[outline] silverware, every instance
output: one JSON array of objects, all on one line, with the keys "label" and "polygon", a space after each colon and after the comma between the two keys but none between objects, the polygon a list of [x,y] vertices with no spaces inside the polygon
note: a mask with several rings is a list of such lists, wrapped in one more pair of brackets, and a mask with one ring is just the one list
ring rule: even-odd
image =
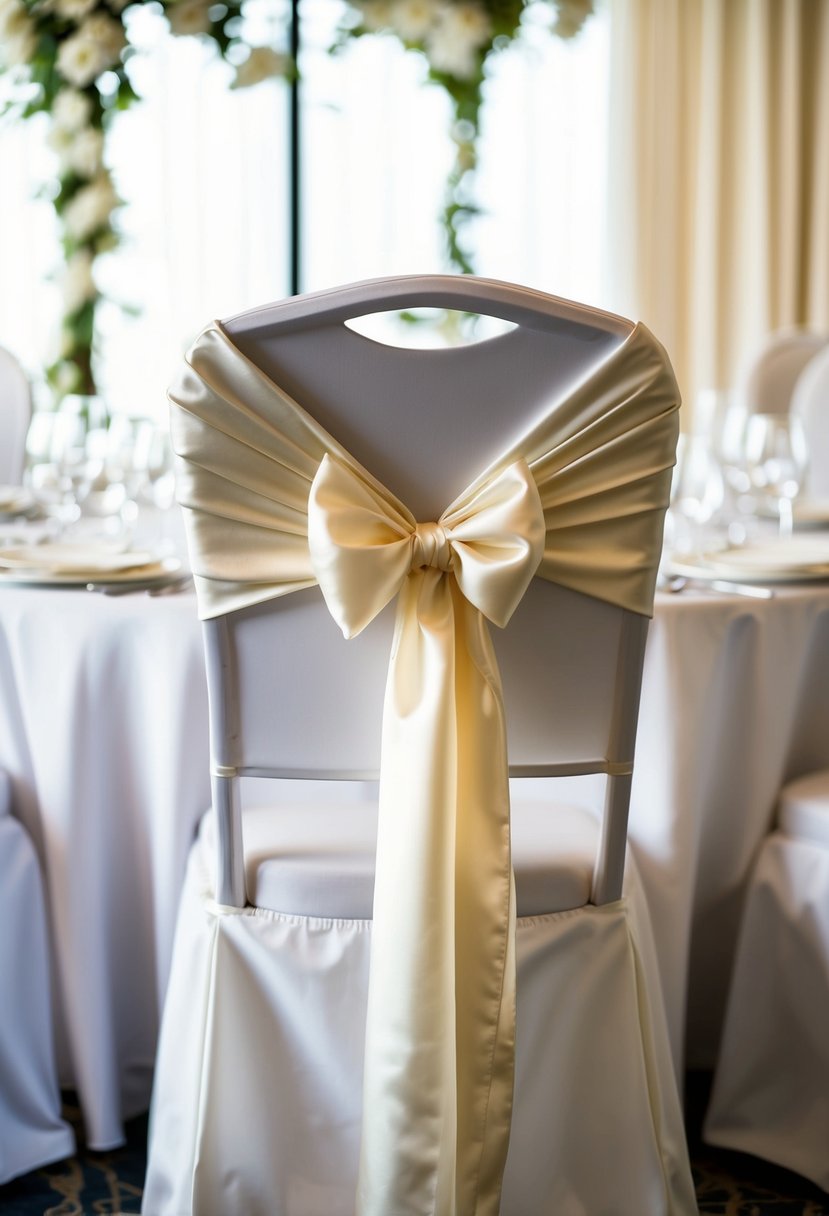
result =
[{"label": "silverware", "polygon": [[769,599],[774,597],[775,591],[769,587],[718,579],[711,580],[693,579],[683,576],[662,576],[657,584],[658,590],[669,593],[678,593],[687,588],[702,591],[709,590],[721,593],[739,595],[756,599]]},{"label": "silverware", "polygon": [[117,597],[142,593],[155,597],[177,594],[187,590],[192,581],[192,576],[188,573],[163,581],[157,578],[141,582],[132,582],[121,584],[101,582],[90,582],[86,584],[86,590],[103,594],[109,597]]}]

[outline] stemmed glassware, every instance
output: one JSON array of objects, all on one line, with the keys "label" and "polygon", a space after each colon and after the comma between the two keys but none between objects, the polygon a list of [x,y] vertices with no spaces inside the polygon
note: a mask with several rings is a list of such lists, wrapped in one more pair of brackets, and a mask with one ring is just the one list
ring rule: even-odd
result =
[{"label": "stemmed glassware", "polygon": [[24,480],[45,515],[54,520],[59,533],[80,518],[82,506],[90,492],[96,476],[95,462],[90,453],[89,437],[92,431],[101,421],[82,406],[79,399],[69,397],[54,411],[41,410],[34,413],[27,438],[27,456]]},{"label": "stemmed glassware", "polygon": [[808,466],[808,452],[805,434],[799,418],[786,413],[772,414],[756,413],[748,417],[745,429],[745,467],[753,494],[773,512],[778,515],[780,536],[790,536],[793,529],[793,501],[803,486]]},{"label": "stemmed glassware", "polygon": [[666,525],[666,541],[674,551],[689,553],[705,548],[714,535],[717,513],[722,503],[723,495],[722,475],[707,438],[700,434],[682,434],[678,442],[676,467],[672,483],[669,518]]}]

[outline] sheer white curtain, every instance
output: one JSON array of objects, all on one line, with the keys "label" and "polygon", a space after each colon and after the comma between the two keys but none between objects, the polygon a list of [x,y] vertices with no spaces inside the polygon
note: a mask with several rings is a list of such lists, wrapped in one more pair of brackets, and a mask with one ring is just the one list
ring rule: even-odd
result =
[{"label": "sheer white curtain", "polygon": [[[279,80],[239,93],[228,90],[230,71],[194,40],[165,37],[149,6],[133,14],[134,38],[147,48],[132,69],[143,102],[119,118],[107,149],[119,192],[127,203],[119,217],[126,241],[102,262],[100,280],[111,303],[101,310],[97,379],[113,409],[166,416],[165,388],[185,346],[204,322],[288,293],[288,90]],[[363,38],[336,57],[325,50],[344,8],[338,0],[305,0],[303,15],[303,289],[310,290],[377,275],[447,269],[438,219],[452,152],[449,105],[440,90],[425,84],[425,63],[390,37]],[[601,6],[572,43],[553,39],[541,26],[551,18],[549,5],[536,5],[521,45],[495,57],[485,101],[479,192],[483,212],[468,229],[478,271],[602,306],[605,300],[603,234],[606,191],[608,23]],[[58,288],[48,277],[61,266],[56,230],[48,202],[31,198],[53,169],[44,123],[32,122],[0,129],[0,163],[4,166],[0,205],[0,342],[15,350],[34,375],[54,355],[59,325]],[[281,0],[265,9],[276,26],[286,10]]]}]

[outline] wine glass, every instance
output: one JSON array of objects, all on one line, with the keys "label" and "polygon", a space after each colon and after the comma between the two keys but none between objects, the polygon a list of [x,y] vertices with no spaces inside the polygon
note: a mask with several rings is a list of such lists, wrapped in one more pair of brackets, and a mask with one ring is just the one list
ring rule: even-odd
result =
[{"label": "wine glass", "polygon": [[666,542],[676,552],[696,552],[713,540],[718,512],[723,500],[723,484],[721,471],[706,436],[694,434],[682,434],[677,444],[677,461],[672,482]]},{"label": "wine glass", "polygon": [[767,503],[778,516],[780,537],[790,536],[793,528],[793,502],[804,482],[808,465],[808,449],[804,430],[799,419],[789,414],[770,414],[756,413],[748,418],[745,431],[745,452],[746,466],[752,489],[760,501]]},{"label": "wine glass", "polygon": [[54,521],[58,534],[80,519],[82,504],[90,489],[94,475],[87,447],[88,419],[71,405],[63,405],[54,411],[36,411],[32,418],[26,442],[26,463],[24,481],[45,515]]},{"label": "wine glass", "polygon": [[163,546],[172,545],[173,540],[169,533],[170,513],[175,501],[175,477],[172,447],[168,428],[147,419],[137,433],[135,455],[136,463],[142,470],[142,477],[138,492],[138,504],[147,509],[148,523],[155,523],[159,544]]}]

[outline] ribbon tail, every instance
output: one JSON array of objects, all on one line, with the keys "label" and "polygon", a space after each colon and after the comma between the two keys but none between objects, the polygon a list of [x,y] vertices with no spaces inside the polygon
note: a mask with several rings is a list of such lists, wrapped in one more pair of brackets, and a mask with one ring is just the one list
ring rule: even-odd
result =
[{"label": "ribbon tail", "polygon": [[458,590],[455,580],[429,568],[410,575],[401,593],[384,713],[382,773],[366,1053],[363,1132],[358,1197],[359,1216],[497,1216],[509,1134],[514,1054],[514,908],[509,842],[509,812],[505,731],[498,674],[484,621]]},{"label": "ribbon tail", "polygon": [[515,1042],[515,896],[511,860],[509,786],[505,715],[500,677],[487,622],[455,585],[456,618],[465,638],[456,648],[456,693],[459,706],[459,780],[456,838],[456,959],[458,1068],[459,1090],[467,1099],[459,1103],[458,1150],[458,1214],[499,1216],[501,1185],[509,1142],[513,1097]]}]

